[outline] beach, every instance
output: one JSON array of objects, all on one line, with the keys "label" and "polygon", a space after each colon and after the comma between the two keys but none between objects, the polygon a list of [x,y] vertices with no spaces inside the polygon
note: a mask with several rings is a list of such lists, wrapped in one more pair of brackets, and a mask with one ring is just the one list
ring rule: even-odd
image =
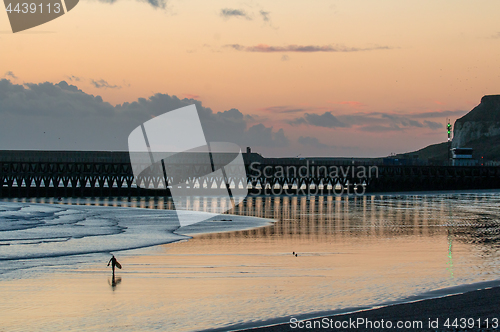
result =
[{"label": "beach", "polygon": [[[500,287],[495,287],[482,290],[476,290],[456,295],[452,295],[434,299],[430,299],[409,303],[395,305],[343,315],[328,316],[317,318],[308,322],[304,321],[300,323],[282,324],[247,330],[257,332],[273,332],[307,330],[327,330],[344,331],[358,329],[365,331],[395,331],[397,322],[410,324],[400,329],[406,331],[421,331],[425,330],[434,331],[498,331],[500,327]],[[384,327],[374,328],[379,323]],[[386,326],[390,320],[390,328]],[[348,328],[341,327],[342,324]],[[349,325],[356,326],[350,328]],[[422,325],[418,325],[421,321]]]},{"label": "beach", "polygon": [[[293,318],[299,320],[328,316],[389,305],[383,312],[369,311],[361,313],[388,319],[404,317],[408,311],[425,314],[425,309],[396,309],[401,302],[425,300],[411,305],[428,305],[429,299],[493,286],[499,278],[496,222],[498,194],[474,194],[459,195],[363,197],[359,198],[311,197],[260,197],[250,200],[236,212],[215,218],[200,229],[177,229],[171,234],[160,220],[171,212],[155,209],[161,202],[151,202],[153,209],[129,208],[142,202],[128,202],[126,206],[111,202],[91,202],[102,206],[85,205],[78,207],[63,204],[43,205],[44,208],[85,209],[105,216],[122,214],[124,224],[107,223],[105,235],[100,228],[90,228],[92,236],[83,236],[94,241],[88,252],[59,257],[15,259],[3,262],[0,284],[0,320],[5,331],[114,331],[167,331],[236,330],[288,323]],[[462,305],[471,314],[483,315],[483,308],[497,308],[490,295],[476,306]],[[112,251],[123,267],[113,278],[107,263],[110,257],[109,245],[117,245],[122,249]],[[174,237],[166,243],[144,245],[152,233],[157,241],[162,233]],[[68,250],[82,249],[79,237],[65,242]],[[70,225],[79,230],[79,223],[95,226],[86,219]],[[38,252],[48,244],[16,244],[24,246],[35,245]],[[114,236],[132,241],[103,241]],[[255,218],[252,226],[244,218]],[[9,254],[4,245],[0,254]],[[142,222],[136,216],[137,212],[145,218]],[[17,252],[12,243],[10,255]],[[101,250],[95,245],[108,246]]]}]

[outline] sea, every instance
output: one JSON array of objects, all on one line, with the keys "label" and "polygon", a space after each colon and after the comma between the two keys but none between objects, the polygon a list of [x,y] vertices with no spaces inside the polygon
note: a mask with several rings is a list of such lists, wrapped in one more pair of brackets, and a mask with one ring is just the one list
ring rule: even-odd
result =
[{"label": "sea", "polygon": [[[207,220],[181,228],[172,201],[166,198],[72,198],[0,199],[0,320],[6,331],[27,330],[74,331],[157,331],[235,330],[286,322],[293,318],[304,319],[459,293],[469,290],[500,285],[500,191],[470,191],[338,196],[250,196],[238,206],[221,215],[210,214],[207,207],[230,205],[221,197],[199,197],[186,200],[184,208],[189,207],[193,215],[205,214]],[[113,253],[124,267],[113,275],[106,264]]]}]

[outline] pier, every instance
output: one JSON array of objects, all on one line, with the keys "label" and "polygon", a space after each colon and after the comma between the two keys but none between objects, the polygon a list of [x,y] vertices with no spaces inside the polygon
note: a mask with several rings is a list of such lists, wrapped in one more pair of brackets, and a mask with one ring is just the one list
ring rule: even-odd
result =
[{"label": "pier", "polygon": [[[277,195],[296,194],[345,194],[385,192],[449,190],[486,189],[500,189],[500,166],[447,166],[425,165],[385,165],[377,161],[321,158],[265,158],[255,153],[244,153],[244,158],[246,174],[245,178],[229,176],[228,181],[217,175],[205,177],[205,185],[208,196],[211,189],[219,189],[227,186],[248,186],[251,194]],[[162,165],[155,165],[135,178],[128,152],[44,151],[0,151],[0,197],[104,197],[127,196],[170,196],[170,188],[160,185],[164,182],[163,171],[155,168]],[[179,177],[195,182],[196,178],[209,174],[213,171],[205,166],[191,162],[166,165],[167,183],[176,183]]]}]

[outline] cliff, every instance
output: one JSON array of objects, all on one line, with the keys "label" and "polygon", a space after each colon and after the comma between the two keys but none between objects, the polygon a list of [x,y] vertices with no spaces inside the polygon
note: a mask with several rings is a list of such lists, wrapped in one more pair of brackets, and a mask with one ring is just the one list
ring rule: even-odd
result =
[{"label": "cliff", "polygon": [[481,103],[463,117],[456,120],[453,130],[453,136],[452,147],[466,147],[471,142],[477,143],[478,140],[489,138],[500,135],[500,95],[487,95],[482,97]]}]

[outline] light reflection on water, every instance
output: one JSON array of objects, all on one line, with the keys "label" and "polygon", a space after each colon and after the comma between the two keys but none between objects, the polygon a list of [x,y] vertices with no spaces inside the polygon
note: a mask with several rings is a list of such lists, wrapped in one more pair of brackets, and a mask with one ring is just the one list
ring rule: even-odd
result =
[{"label": "light reflection on water", "polygon": [[[248,231],[239,231],[215,234],[199,235],[198,239],[212,239],[265,238],[272,241],[312,242],[317,243],[343,240],[354,241],[377,238],[423,237],[431,239],[435,237],[446,237],[449,257],[448,263],[450,270],[453,264],[453,242],[469,244],[468,251],[474,251],[476,256],[491,260],[496,258],[500,241],[498,206],[500,202],[500,196],[496,194],[471,193],[421,196],[354,196],[350,197],[320,196],[305,196],[249,197],[241,204],[226,213],[247,216],[251,216],[278,220],[274,225]],[[55,198],[22,199],[11,199],[9,201],[57,204],[92,205],[174,210],[173,200],[161,198],[116,198],[66,198],[61,201]],[[192,200],[187,200],[182,208],[198,211],[209,211],[208,206],[229,206],[231,202],[220,198],[204,197]]]},{"label": "light reflection on water", "polygon": [[[56,301],[48,290],[42,294],[54,306],[67,307],[69,301],[79,300],[80,319],[67,318],[68,326],[80,330],[112,327],[126,331],[158,329],[185,331],[227,326],[237,323],[247,323],[280,317],[375,304],[404,298],[434,289],[499,278],[500,218],[500,194],[467,194],[443,195],[333,197],[329,196],[251,197],[228,213],[274,219],[277,223],[257,229],[196,236],[187,242],[170,244],[143,255],[123,253],[120,259],[125,268],[119,272],[122,283],[111,291],[105,278],[101,283],[102,271],[98,267],[85,276],[77,293],[70,292]],[[107,199],[64,199],[61,203],[54,199],[36,200],[43,203],[139,207],[155,209],[173,209],[172,201],[159,198],[143,198],[133,199],[111,198]],[[188,207],[200,211],[213,204],[221,206],[230,203],[216,199],[203,198],[185,203]],[[117,319],[106,316],[111,310]],[[119,317],[131,317],[121,323]],[[51,320],[47,319],[47,326],[53,327]],[[70,311],[66,317],[72,317],[76,314]],[[98,287],[92,278],[99,279]],[[298,257],[292,256],[292,252],[298,252]]]},{"label": "light reflection on water", "polygon": [[[499,220],[500,194],[491,194],[473,193],[469,194],[418,195],[382,196],[305,196],[249,197],[241,204],[226,213],[272,219],[279,221],[273,225],[255,230],[204,236],[208,238],[217,237],[264,236],[277,240],[292,238],[312,239],[322,241],[335,237],[360,237],[431,236],[447,234],[451,241],[455,240],[474,245],[487,255],[497,250],[500,241]],[[126,207],[156,209],[175,209],[172,199],[143,197],[137,198],[66,198],[59,202],[56,198],[21,199],[8,199],[14,202],[108,206],[113,207]],[[182,208],[197,211],[209,211],[208,206],[230,206],[230,201],[217,197],[204,197],[186,201]]]}]

